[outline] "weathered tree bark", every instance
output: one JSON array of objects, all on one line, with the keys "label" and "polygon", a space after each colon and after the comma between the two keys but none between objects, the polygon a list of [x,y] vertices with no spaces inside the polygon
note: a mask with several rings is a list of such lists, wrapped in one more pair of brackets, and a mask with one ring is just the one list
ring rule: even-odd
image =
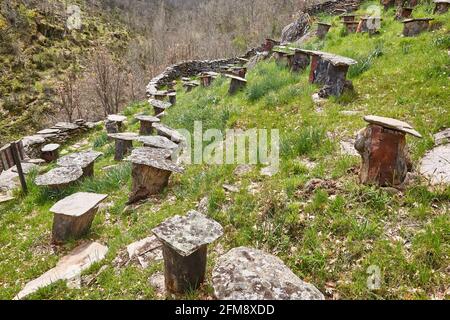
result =
[{"label": "weathered tree bark", "polygon": [[305,70],[310,64],[311,59],[310,56],[304,53],[300,52],[295,52],[294,56],[292,58],[290,63],[291,71],[294,72],[299,72]]},{"label": "weathered tree bark", "polygon": [[326,35],[331,27],[331,25],[330,24],[320,23],[318,24],[317,35],[319,39],[324,39]]},{"label": "weathered tree bark", "polygon": [[171,173],[170,171],[162,170],[152,167],[144,165],[133,163],[132,166],[132,191],[129,197],[128,203],[134,203],[141,200],[145,199],[152,195],[160,193],[168,184]]},{"label": "weathered tree bark", "polygon": [[406,37],[410,37],[415,36],[429,29],[429,22],[433,19],[427,19],[423,18],[425,19],[408,19],[403,22],[404,24],[403,35]]},{"label": "weathered tree bark", "polygon": [[153,122],[147,121],[140,120],[140,135],[152,135],[154,131],[153,125],[152,127]]},{"label": "weathered tree bark", "polygon": [[56,244],[60,244],[65,242],[71,239],[78,239],[88,233],[91,227],[92,223],[96,213],[99,210],[97,206],[86,213],[80,216],[72,216],[61,214],[54,214],[53,226],[52,235],[52,242]]},{"label": "weathered tree bark", "polygon": [[360,181],[364,184],[374,184],[380,186],[399,186],[405,181],[408,170],[411,166],[406,145],[405,133],[385,128],[378,125],[370,124],[368,127],[360,131],[357,136],[355,144],[355,148],[360,154],[362,158],[362,163],[360,171]]},{"label": "weathered tree bark", "polygon": [[55,150],[51,151],[42,151],[41,156],[41,158],[47,162],[48,163],[55,161],[58,159],[59,154],[58,150]]},{"label": "weathered tree bark", "polygon": [[198,288],[203,283],[205,276],[207,257],[207,245],[203,245],[196,251],[190,255],[185,257],[181,255],[167,245],[163,245],[163,253],[165,269],[165,286],[169,293],[182,294]]},{"label": "weathered tree bark", "polygon": [[123,160],[124,156],[132,151],[133,147],[133,144],[131,140],[129,140],[115,139],[115,161],[119,161]]},{"label": "weathered tree bark", "polygon": [[240,90],[246,86],[246,82],[241,81],[236,79],[231,79],[231,81],[229,89],[229,94],[232,95],[236,93]]}]

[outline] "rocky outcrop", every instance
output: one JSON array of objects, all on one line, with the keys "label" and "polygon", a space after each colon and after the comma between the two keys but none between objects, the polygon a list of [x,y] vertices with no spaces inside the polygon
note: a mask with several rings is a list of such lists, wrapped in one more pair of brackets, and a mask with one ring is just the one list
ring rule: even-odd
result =
[{"label": "rocky outcrop", "polygon": [[345,12],[349,12],[357,10],[362,1],[363,0],[328,0],[330,1],[325,1],[317,4],[313,4],[307,7],[305,10],[308,14],[313,15],[320,13],[335,14],[340,14]]},{"label": "rocky outcrop", "polygon": [[296,41],[303,37],[310,29],[312,23],[310,15],[308,13],[300,12],[298,19],[285,27],[282,31],[281,44],[291,43]]}]

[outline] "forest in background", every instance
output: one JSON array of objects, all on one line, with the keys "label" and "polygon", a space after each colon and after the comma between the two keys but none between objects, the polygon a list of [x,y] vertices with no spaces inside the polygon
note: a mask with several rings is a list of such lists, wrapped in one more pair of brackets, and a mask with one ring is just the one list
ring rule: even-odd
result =
[{"label": "forest in background", "polygon": [[[183,60],[220,58],[243,54],[246,50],[259,44],[266,37],[279,37],[283,27],[294,19],[296,13],[309,1],[295,0],[270,1],[266,0],[110,0],[106,1],[92,0],[1,0],[0,8],[0,144],[58,121],[72,121],[78,117],[93,121],[103,119],[105,114],[118,112],[126,103],[144,99],[146,83],[167,66]],[[78,30],[67,30],[68,7],[75,4],[81,8],[82,27]]]}]

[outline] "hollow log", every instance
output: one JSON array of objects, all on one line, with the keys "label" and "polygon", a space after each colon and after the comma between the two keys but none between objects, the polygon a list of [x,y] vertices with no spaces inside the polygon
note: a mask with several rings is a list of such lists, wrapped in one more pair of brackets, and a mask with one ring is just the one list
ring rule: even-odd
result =
[{"label": "hollow log", "polygon": [[117,139],[115,141],[115,161],[119,161],[123,160],[124,156],[132,151],[133,147],[133,144],[131,140],[127,140]]},{"label": "hollow log", "polygon": [[203,283],[205,276],[207,257],[207,245],[203,245],[195,252],[188,256],[183,256],[167,245],[163,245],[163,252],[165,271],[165,285],[168,292],[176,294],[183,294],[196,289]]},{"label": "hollow log", "polygon": [[364,184],[372,184],[380,186],[399,186],[405,181],[408,170],[411,166],[406,145],[405,133],[390,129],[371,123],[368,127],[360,131],[357,136],[355,144],[355,148],[360,154],[362,158],[362,162],[360,172],[360,181]]},{"label": "hollow log", "polygon": [[54,214],[53,226],[52,233],[52,242],[56,244],[60,244],[65,242],[71,239],[78,239],[87,234],[89,231],[96,213],[98,211],[98,207],[95,207],[84,214],[80,216],[72,216],[61,214]]},{"label": "hollow log", "polygon": [[169,171],[159,169],[145,165],[133,163],[132,166],[132,190],[129,199],[128,203],[134,203],[141,200],[145,199],[152,195],[162,192],[164,188],[168,185],[171,172]]}]

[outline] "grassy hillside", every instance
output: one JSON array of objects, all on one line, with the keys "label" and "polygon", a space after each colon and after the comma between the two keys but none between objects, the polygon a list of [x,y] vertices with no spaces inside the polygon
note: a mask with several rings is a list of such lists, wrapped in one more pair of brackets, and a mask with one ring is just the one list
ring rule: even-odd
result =
[{"label": "grassy hillside", "polygon": [[[208,215],[224,225],[225,235],[210,248],[207,280],[203,288],[185,297],[202,299],[212,295],[209,278],[217,256],[234,247],[243,245],[261,248],[278,256],[301,278],[314,284],[330,299],[414,299],[449,298],[450,272],[450,187],[432,188],[420,179],[416,180],[403,192],[364,186],[358,183],[359,158],[339,154],[339,143],[341,139],[354,137],[356,131],[365,126],[362,116],[368,114],[393,117],[409,122],[423,135],[423,139],[407,138],[415,165],[433,145],[432,134],[444,127],[450,127],[449,85],[450,14],[436,16],[435,24],[442,23],[441,29],[412,38],[401,37],[402,24],[393,20],[394,10],[383,14],[382,33],[371,37],[365,34],[344,35],[338,17],[320,17],[333,23],[333,27],[324,41],[313,40],[304,46],[352,57],[361,62],[350,70],[349,76],[357,92],[329,100],[318,109],[310,97],[319,87],[308,83],[308,70],[296,75],[270,61],[261,63],[247,75],[248,87],[233,97],[227,95],[228,81],[223,78],[217,80],[212,87],[184,93],[180,86],[177,105],[170,109],[164,122],[174,127],[192,129],[194,120],[203,120],[203,128],[255,128],[279,129],[281,138],[281,171],[271,178],[260,175],[258,165],[246,176],[233,175],[234,166],[190,165],[183,175],[174,175],[165,193],[137,207],[125,207],[131,182],[130,165],[122,162],[106,173],[102,168],[113,164],[113,144],[109,143],[101,127],[87,138],[87,144],[82,148],[95,148],[106,153],[95,166],[96,178],[87,180],[63,193],[56,193],[36,187],[29,177],[30,194],[0,207],[0,299],[11,299],[27,282],[53,267],[60,257],[80,243],[70,243],[54,251],[50,245],[52,217],[48,210],[56,201],[76,191],[109,193],[109,205],[97,214],[91,232],[86,238],[105,243],[109,248],[108,257],[85,273],[86,278],[94,274],[96,279],[80,289],[69,289],[63,281],[42,290],[29,297],[35,299],[153,299],[157,296],[147,280],[153,273],[163,269],[160,263],[143,270],[133,265],[118,267],[113,261],[130,243],[148,236],[152,228],[167,218],[194,208],[201,199],[208,197]],[[370,292],[367,287],[367,267],[375,265],[381,269],[381,289]],[[139,131],[133,115],[141,111],[151,112],[146,102],[129,106],[125,112],[129,119],[128,131]],[[313,177],[326,181],[314,191],[304,187]],[[431,6],[423,5],[414,13],[419,16],[430,15]],[[230,193],[222,188],[225,183],[238,186],[240,192]],[[359,111],[360,115],[345,115],[340,111]],[[73,152],[73,147],[65,146],[64,152]]]},{"label": "grassy hillside", "polygon": [[0,12],[0,145],[14,138],[18,138],[37,129],[41,129],[45,125],[46,115],[51,115],[59,112],[56,90],[59,82],[70,68],[79,71],[86,66],[92,51],[99,46],[106,47],[114,53],[118,54],[126,48],[129,37],[127,28],[122,24],[110,13],[106,13],[90,3],[83,0],[71,2],[81,7],[82,29],[69,31],[66,27],[66,22],[68,17],[66,1],[60,0],[29,1],[15,0],[1,1]]}]

